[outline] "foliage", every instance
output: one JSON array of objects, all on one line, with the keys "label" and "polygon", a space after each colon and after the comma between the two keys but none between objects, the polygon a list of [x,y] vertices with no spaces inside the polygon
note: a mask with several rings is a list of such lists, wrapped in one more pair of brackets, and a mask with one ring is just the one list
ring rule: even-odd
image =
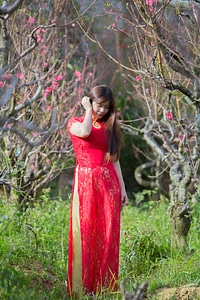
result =
[{"label": "foliage", "polygon": [[[53,200],[49,198],[49,190],[45,190],[40,201],[29,208],[25,212],[21,212],[15,203],[4,201],[0,207],[0,254],[1,258],[0,267],[0,299],[28,299],[32,300],[39,299],[67,299],[64,282],[67,275],[67,257],[70,201]],[[169,286],[179,286],[185,284],[200,284],[199,269],[200,250],[199,239],[200,230],[199,225],[199,207],[194,208],[194,216],[193,229],[188,237],[192,244],[193,252],[189,255],[173,252],[170,245],[170,228],[166,212],[167,204],[163,202],[152,202],[148,205],[136,207],[130,205],[122,210],[120,257],[120,276],[119,281],[124,280],[127,290],[132,290],[136,282],[149,281],[148,294],[153,295],[158,288]],[[104,299],[121,299],[119,290],[116,294],[108,294],[105,290]],[[103,295],[98,295],[96,299],[102,299]]]}]

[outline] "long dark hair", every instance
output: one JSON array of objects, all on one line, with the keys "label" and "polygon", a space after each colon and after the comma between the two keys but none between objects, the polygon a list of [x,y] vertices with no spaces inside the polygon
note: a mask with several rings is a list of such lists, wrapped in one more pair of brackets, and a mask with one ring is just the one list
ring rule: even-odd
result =
[{"label": "long dark hair", "polygon": [[109,101],[109,109],[105,116],[101,119],[101,122],[104,122],[106,126],[106,135],[108,146],[108,151],[110,156],[113,161],[117,161],[119,159],[120,155],[120,149],[122,142],[120,129],[116,118],[116,106],[113,94],[110,88],[104,85],[100,85],[93,87],[89,93],[88,96],[91,100],[92,101],[98,101],[96,100],[100,99],[103,101]]}]

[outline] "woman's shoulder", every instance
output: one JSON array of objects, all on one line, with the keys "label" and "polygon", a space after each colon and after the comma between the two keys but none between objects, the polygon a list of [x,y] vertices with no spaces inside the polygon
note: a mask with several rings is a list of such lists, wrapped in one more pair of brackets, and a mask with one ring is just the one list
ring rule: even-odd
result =
[{"label": "woman's shoulder", "polygon": [[70,117],[68,122],[71,121],[69,122],[76,121],[82,122],[84,118],[82,117],[84,116],[72,116],[74,117]]},{"label": "woman's shoulder", "polygon": [[69,118],[69,119],[67,123],[67,125],[68,131],[69,129],[72,125],[74,123],[79,122],[83,122],[83,119],[85,119],[81,116],[76,116]]}]

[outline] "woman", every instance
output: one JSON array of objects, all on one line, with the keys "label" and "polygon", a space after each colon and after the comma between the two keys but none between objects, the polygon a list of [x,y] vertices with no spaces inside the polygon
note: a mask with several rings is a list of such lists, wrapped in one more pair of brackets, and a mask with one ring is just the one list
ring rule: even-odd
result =
[{"label": "woman", "polygon": [[71,118],[68,123],[68,128],[72,141],[76,158],[76,165],[74,177],[73,194],[70,217],[69,251],[68,270],[68,286],[69,294],[72,295],[77,292],[92,293],[101,292],[103,288],[108,288],[111,290],[116,290],[117,286],[119,258],[120,220],[120,211],[122,206],[128,201],[119,161],[121,140],[120,133],[116,118],[116,109],[113,95],[111,89],[105,86],[101,85],[94,87],[90,92],[88,97],[83,97],[82,104],[85,110],[84,116]]}]

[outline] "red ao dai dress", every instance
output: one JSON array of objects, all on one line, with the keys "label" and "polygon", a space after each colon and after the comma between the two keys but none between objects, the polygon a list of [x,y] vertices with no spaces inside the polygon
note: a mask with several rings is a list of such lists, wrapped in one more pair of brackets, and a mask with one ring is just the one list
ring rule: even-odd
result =
[{"label": "red ao dai dress", "polygon": [[[105,162],[105,156],[108,150],[105,135],[105,127],[104,123],[99,123],[101,127],[99,128],[92,127],[91,134],[86,138],[81,138],[70,134],[73,145],[76,158],[76,166],[74,174],[74,178],[70,216],[69,248],[68,259],[68,283],[69,295],[73,291],[80,290],[87,293],[96,292],[101,292],[103,288],[108,288],[111,290],[116,290],[117,286],[119,259],[120,221],[120,211],[121,207],[120,200],[120,186],[117,174],[111,161]],[[68,130],[70,133],[70,128],[73,122],[82,122],[84,117],[76,117],[70,119],[68,123]]]}]

